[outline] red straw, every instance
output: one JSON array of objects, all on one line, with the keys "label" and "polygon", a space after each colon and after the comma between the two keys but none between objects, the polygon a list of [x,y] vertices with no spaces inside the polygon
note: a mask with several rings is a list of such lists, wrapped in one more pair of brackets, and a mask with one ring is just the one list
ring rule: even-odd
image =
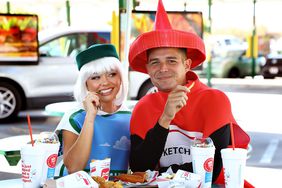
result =
[{"label": "red straw", "polygon": [[234,135],[233,124],[231,121],[230,125],[231,137],[232,147],[234,151],[235,148],[235,144]]},{"label": "red straw", "polygon": [[32,130],[30,118],[29,114],[27,114],[27,118],[29,131],[30,137],[31,139],[31,143],[33,147],[34,145],[34,141],[32,135]]}]

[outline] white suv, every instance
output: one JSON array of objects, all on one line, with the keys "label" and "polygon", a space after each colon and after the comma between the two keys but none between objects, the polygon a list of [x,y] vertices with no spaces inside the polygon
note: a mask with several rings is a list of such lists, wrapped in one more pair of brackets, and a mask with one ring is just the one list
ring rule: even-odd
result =
[{"label": "white suv", "polygon": [[[72,91],[78,73],[75,61],[75,55],[79,52],[96,43],[110,43],[110,29],[95,30],[93,29],[78,29],[66,28],[64,29],[57,29],[53,31],[43,32],[39,33],[39,53],[40,55],[38,64],[27,64],[21,65],[21,62],[14,64],[3,65],[3,62],[0,62],[0,123],[3,122],[13,120],[17,117],[19,111],[30,109],[41,108],[50,103],[57,102],[68,101],[73,100]],[[129,97],[132,99],[139,99],[144,95],[153,87],[147,75],[135,72],[130,72],[129,76],[130,78],[130,88]]]}]

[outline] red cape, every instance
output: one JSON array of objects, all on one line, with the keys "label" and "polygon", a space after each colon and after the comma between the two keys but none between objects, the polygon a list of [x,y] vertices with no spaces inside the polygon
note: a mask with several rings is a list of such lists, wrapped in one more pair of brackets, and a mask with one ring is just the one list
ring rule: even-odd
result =
[{"label": "red cape", "polygon": [[[188,87],[194,80],[195,84],[188,96],[188,101],[185,107],[182,108],[176,115],[171,124],[176,125],[182,129],[189,131],[203,132],[203,137],[207,137],[209,136],[218,129],[232,122],[234,126],[234,130],[235,146],[237,147],[246,148],[250,140],[249,136],[239,127],[232,114],[230,101],[224,93],[218,90],[210,88],[200,82],[196,74],[190,71],[187,75],[187,80],[189,80]],[[163,92],[159,92],[150,94],[142,98],[136,105],[133,111],[131,121],[131,129],[130,127],[131,134],[135,134],[144,139],[148,130],[154,127],[163,111],[168,94]]]}]

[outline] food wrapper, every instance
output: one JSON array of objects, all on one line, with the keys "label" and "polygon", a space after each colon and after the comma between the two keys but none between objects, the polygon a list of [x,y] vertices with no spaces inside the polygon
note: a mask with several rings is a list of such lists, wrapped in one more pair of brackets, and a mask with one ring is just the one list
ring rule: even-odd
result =
[{"label": "food wrapper", "polygon": [[111,159],[109,158],[107,158],[103,160],[92,160],[90,164],[90,174],[93,178],[93,176],[97,176],[102,177],[107,181],[109,180],[110,167]]},{"label": "food wrapper", "polygon": [[99,188],[99,185],[92,179],[90,175],[84,171],[78,171],[78,172],[65,176],[56,180],[47,180],[45,184],[44,183],[43,188]]},{"label": "food wrapper", "polygon": [[[162,174],[157,181],[159,183],[157,183],[159,188],[174,188],[178,187],[193,188],[199,188],[201,185],[201,176],[193,173],[181,170],[178,170],[176,174],[175,175],[167,173]],[[173,179],[166,179],[166,181],[164,177],[168,177],[168,175],[171,177],[173,177]]]}]

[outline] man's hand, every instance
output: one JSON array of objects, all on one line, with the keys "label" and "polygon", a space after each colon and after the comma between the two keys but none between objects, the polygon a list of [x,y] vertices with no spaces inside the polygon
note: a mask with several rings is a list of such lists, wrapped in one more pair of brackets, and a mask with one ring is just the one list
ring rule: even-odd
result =
[{"label": "man's hand", "polygon": [[186,105],[188,98],[187,94],[190,90],[185,86],[178,85],[175,89],[170,92],[167,99],[164,109],[163,113],[160,118],[159,120],[159,124],[165,128],[169,129],[168,128],[170,123],[174,118],[176,113]]}]

